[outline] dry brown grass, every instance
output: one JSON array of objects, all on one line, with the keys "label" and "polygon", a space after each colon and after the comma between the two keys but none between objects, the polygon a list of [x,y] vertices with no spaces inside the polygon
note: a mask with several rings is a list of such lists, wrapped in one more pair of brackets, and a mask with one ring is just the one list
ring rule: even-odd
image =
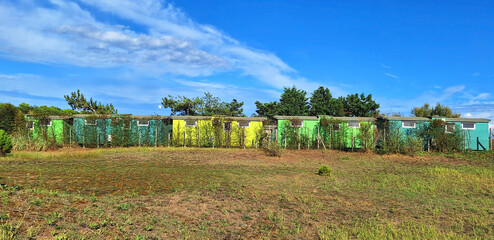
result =
[{"label": "dry brown grass", "polygon": [[[335,151],[285,151],[281,157],[266,157],[262,151],[230,149],[134,148],[43,152],[21,152],[0,161],[0,226],[0,235],[13,232],[14,238],[23,239],[33,236],[38,239],[67,238],[103,239],[168,239],[172,238],[217,239],[263,238],[300,239],[362,238],[367,239],[396,238],[492,238],[494,231],[494,163],[488,159],[491,155],[423,155],[414,158],[400,155],[383,156],[366,153],[351,153]],[[333,171],[331,177],[317,176],[317,170],[323,164],[329,165]],[[53,223],[49,222],[50,217],[55,219]]]}]

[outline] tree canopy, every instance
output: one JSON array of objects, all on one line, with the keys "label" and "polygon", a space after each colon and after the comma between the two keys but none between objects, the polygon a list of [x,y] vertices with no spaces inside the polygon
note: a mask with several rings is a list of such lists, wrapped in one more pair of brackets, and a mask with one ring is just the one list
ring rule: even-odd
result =
[{"label": "tree canopy", "polygon": [[243,108],[244,102],[238,102],[235,98],[230,103],[221,101],[221,99],[212,95],[211,93],[206,92],[203,97],[189,98],[184,96],[180,96],[174,97],[170,95],[167,97],[162,98],[162,104],[164,108],[169,108],[171,111],[171,115],[208,116],[220,115],[227,116],[245,116],[243,113]]},{"label": "tree canopy", "polygon": [[429,117],[438,116],[452,118],[458,118],[462,115],[458,113],[454,113],[448,106],[442,105],[438,102],[435,107],[431,107],[427,102],[423,106],[419,107],[414,107],[411,112],[411,114],[417,117]]},{"label": "tree canopy", "polygon": [[19,111],[15,106],[9,103],[0,103],[0,130],[4,130],[7,134],[11,134],[15,129],[15,119]]},{"label": "tree canopy", "polygon": [[352,117],[370,117],[375,115],[380,105],[375,102],[372,98],[372,94],[367,95],[366,97],[364,93],[360,94],[354,93],[356,94],[351,94],[344,98],[343,105],[345,116]]},{"label": "tree canopy", "polygon": [[310,98],[310,114],[314,116],[322,115],[335,116],[343,116],[344,112],[343,97],[337,98],[333,98],[331,93],[329,89],[321,86],[313,92]]},{"label": "tree canopy", "polygon": [[117,113],[117,111],[112,104],[108,104],[104,105],[99,102],[96,101],[91,98],[90,97],[89,102],[80,91],[78,88],[77,92],[73,92],[69,95],[64,95],[64,97],[67,102],[72,109],[75,110],[75,109],[85,111],[90,113],[107,114],[112,114]]},{"label": "tree canopy", "polygon": [[265,116],[271,118],[276,115],[295,116],[300,116],[311,115],[316,116],[320,115],[339,116],[345,116],[366,117],[376,115],[379,107],[379,105],[372,98],[371,94],[367,95],[361,94],[352,94],[345,97],[333,98],[329,89],[321,86],[311,94],[310,101],[306,96],[306,92],[302,90],[299,90],[294,87],[290,88],[284,88],[284,93],[282,94],[279,102],[262,103],[258,101],[255,102],[257,108],[256,112],[258,116]]},{"label": "tree canopy", "polygon": [[308,99],[306,96],[306,91],[298,89],[294,86],[291,88],[284,88],[284,92],[281,95],[280,101],[278,105],[278,114],[288,116],[305,116],[309,114],[309,106]]}]

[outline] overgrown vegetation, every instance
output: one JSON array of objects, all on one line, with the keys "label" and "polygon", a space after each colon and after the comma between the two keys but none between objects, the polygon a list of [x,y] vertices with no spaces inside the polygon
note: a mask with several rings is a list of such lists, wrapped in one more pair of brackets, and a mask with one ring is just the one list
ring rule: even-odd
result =
[{"label": "overgrown vegetation", "polygon": [[272,141],[267,144],[268,145],[263,145],[262,149],[266,155],[266,156],[275,157],[281,157],[282,153],[282,149],[280,145],[276,142]]},{"label": "overgrown vegetation", "polygon": [[446,152],[454,152],[465,151],[465,134],[461,129],[457,127],[452,131],[445,131],[449,124],[439,118],[428,122],[418,123],[417,127],[413,129],[402,129],[399,122],[378,121],[376,124],[380,130],[377,134],[377,147],[376,152],[381,154],[392,153],[399,153],[413,156],[423,151]]},{"label": "overgrown vegetation", "polygon": [[10,136],[5,133],[5,131],[0,129],[0,156],[4,156],[12,151],[12,142]]},{"label": "overgrown vegetation", "polygon": [[[15,239],[196,239],[250,238],[255,239],[394,239],[492,239],[494,216],[493,178],[494,174],[494,151],[479,152],[423,153],[419,159],[401,155],[377,155],[366,153],[349,153],[337,151],[287,151],[279,158],[266,157],[263,151],[235,149],[142,148],[101,149],[47,152],[16,152],[0,160],[0,235]],[[322,164],[332,166],[331,178],[317,176],[315,172]]]}]

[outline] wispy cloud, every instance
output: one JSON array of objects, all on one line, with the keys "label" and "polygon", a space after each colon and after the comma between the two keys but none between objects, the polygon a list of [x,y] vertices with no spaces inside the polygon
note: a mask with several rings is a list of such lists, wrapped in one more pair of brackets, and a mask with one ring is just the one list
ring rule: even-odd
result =
[{"label": "wispy cloud", "polygon": [[476,72],[472,74],[473,77],[477,77],[481,75],[480,74],[479,72]]},{"label": "wispy cloud", "polygon": [[192,87],[204,89],[205,88],[224,89],[228,89],[235,88],[235,86],[231,85],[221,84],[217,83],[213,83],[205,81],[201,82],[202,81],[192,81],[176,79],[175,81],[183,85]]},{"label": "wispy cloud", "polygon": [[[164,74],[174,74],[180,76],[209,76],[223,72],[237,72],[254,78],[269,86],[277,88],[296,85],[306,89],[314,89],[318,84],[299,76],[297,72],[273,53],[249,47],[212,26],[194,22],[181,11],[169,3],[153,0],[134,1],[130,0],[113,1],[109,0],[85,0],[73,1],[51,0],[43,4],[36,1],[23,1],[19,3],[0,2],[0,55],[18,60],[42,63],[67,64],[78,66],[87,66],[100,68],[127,67]],[[108,15],[115,16],[139,27],[111,24],[94,16],[88,7]]]},{"label": "wispy cloud", "polygon": [[379,63],[382,68],[387,69],[391,69],[391,67],[384,64],[383,63]]},{"label": "wispy cloud", "polygon": [[399,77],[395,75],[389,73],[385,73],[384,75],[395,79],[399,79]]}]

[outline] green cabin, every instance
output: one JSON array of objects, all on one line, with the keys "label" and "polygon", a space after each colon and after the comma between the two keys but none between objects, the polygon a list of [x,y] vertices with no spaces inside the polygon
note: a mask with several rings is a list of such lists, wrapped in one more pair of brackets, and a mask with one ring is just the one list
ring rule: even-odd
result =
[{"label": "green cabin", "polygon": [[319,121],[317,117],[313,116],[273,116],[277,121],[277,133],[278,143],[282,146],[286,148],[299,149],[309,149],[317,144],[318,135],[318,131]]},{"label": "green cabin", "polygon": [[32,140],[39,141],[52,142],[59,146],[66,144],[71,144],[75,137],[74,138],[73,118],[69,116],[38,116],[26,115],[26,126],[30,133],[29,135]]},{"label": "green cabin", "polygon": [[331,149],[366,149],[370,148],[374,140],[375,123],[376,119],[371,117],[334,117],[321,115],[323,116],[319,116],[320,130],[320,137],[325,141],[325,146]]}]

